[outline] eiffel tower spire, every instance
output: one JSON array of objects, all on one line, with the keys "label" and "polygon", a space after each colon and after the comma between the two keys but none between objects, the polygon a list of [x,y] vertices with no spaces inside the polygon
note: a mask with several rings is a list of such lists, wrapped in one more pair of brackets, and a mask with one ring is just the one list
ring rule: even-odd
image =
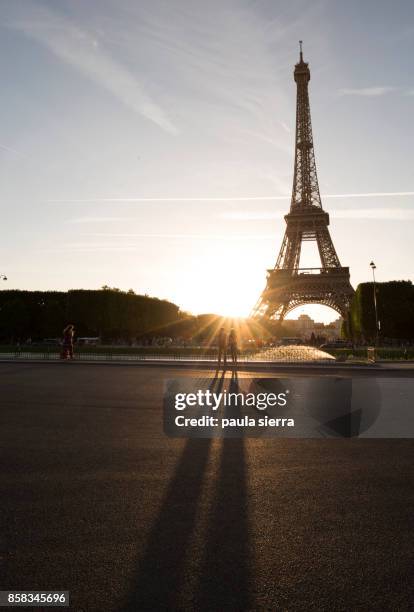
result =
[{"label": "eiffel tower spire", "polygon": [[300,41],[300,62],[296,64],[294,72],[294,79],[297,84],[296,132],[295,165],[292,196],[291,203],[291,209],[297,206],[310,206],[310,205],[322,207],[317,176],[314,152],[312,131],[308,87],[308,83],[310,80],[310,71],[307,63],[303,61],[302,41]]},{"label": "eiffel tower spire", "polygon": [[[323,210],[316,169],[308,88],[310,77],[309,65],[303,59],[302,41],[299,41],[300,47],[299,62],[295,65],[294,77],[297,87],[295,148],[295,160],[290,210],[285,219],[287,225],[284,237],[274,269],[268,271],[267,285],[253,311],[252,316],[278,317],[281,321],[290,310],[301,304],[316,303],[330,306],[346,318],[353,292],[349,279],[349,269],[341,266],[329,232],[329,214]],[[299,267],[300,263],[302,241],[316,241],[322,268],[312,269],[303,269]]]}]

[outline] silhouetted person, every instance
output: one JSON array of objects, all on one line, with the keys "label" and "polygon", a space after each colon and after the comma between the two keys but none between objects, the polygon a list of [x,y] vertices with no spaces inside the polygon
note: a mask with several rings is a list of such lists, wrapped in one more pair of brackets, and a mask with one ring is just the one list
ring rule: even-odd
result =
[{"label": "silhouetted person", "polygon": [[73,347],[74,329],[74,325],[70,324],[65,327],[63,331],[62,359],[69,359],[67,358],[73,359]]},{"label": "silhouetted person", "polygon": [[227,361],[227,335],[224,329],[224,327],[221,327],[219,332],[218,335],[218,368],[220,367],[222,358],[223,358],[223,365],[225,368]]},{"label": "silhouetted person", "polygon": [[237,339],[236,334],[234,328],[231,328],[230,333],[228,339],[228,349],[229,347],[231,357],[234,365],[237,365],[237,354],[238,350],[237,343]]}]

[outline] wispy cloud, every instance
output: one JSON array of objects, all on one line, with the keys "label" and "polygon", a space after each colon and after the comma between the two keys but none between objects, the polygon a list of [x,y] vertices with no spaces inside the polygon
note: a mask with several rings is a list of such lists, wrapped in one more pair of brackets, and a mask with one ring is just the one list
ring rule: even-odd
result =
[{"label": "wispy cloud", "polygon": [[373,192],[357,193],[335,194],[329,194],[321,196],[324,198],[329,198],[333,199],[338,198],[362,198],[385,197],[405,197],[414,196],[414,191],[399,191],[397,192]]},{"label": "wispy cloud", "polygon": [[[243,196],[234,196],[230,197],[226,196],[202,197],[198,196],[188,197],[139,197],[105,197],[70,199],[51,199],[44,201],[48,204],[75,204],[98,203],[120,203],[171,202],[181,203],[188,202],[220,202],[251,201],[283,201],[290,200],[291,195],[284,195]],[[322,194],[322,199],[343,199],[385,197],[407,197],[414,196],[414,191],[400,191],[398,192],[376,192],[354,193],[332,194]]]},{"label": "wispy cloud", "polygon": [[186,202],[219,202],[226,201],[230,202],[237,201],[279,200],[289,200],[291,196],[289,195],[276,195],[274,196],[241,196],[227,197],[229,196],[203,197],[198,196],[190,197],[123,197],[119,198],[115,197],[101,198],[61,199],[56,199],[46,200],[46,203],[51,204],[74,204],[97,203],[120,203],[161,202],[173,202],[177,203]]},{"label": "wispy cloud", "polygon": [[223,219],[230,220],[242,221],[267,220],[278,219],[282,218],[286,211],[280,211],[279,213],[270,211],[227,211],[220,214],[219,217]]},{"label": "wispy cloud", "polygon": [[396,90],[396,87],[386,86],[375,86],[377,87],[354,88],[344,88],[339,90],[339,94],[342,95],[356,96],[375,97],[382,96]]},{"label": "wispy cloud", "polygon": [[[372,208],[370,209],[339,209],[329,210],[330,217],[338,219],[354,219],[390,220],[403,221],[414,220],[414,209],[394,208]],[[229,220],[246,221],[258,221],[280,219],[283,217],[283,212],[261,211],[231,211],[220,214],[220,218]]]},{"label": "wispy cloud", "polygon": [[287,134],[291,134],[291,130],[289,126],[283,121],[278,122]]},{"label": "wispy cloud", "polygon": [[357,209],[353,210],[347,209],[343,209],[330,211],[331,216],[335,218],[346,219],[366,219],[396,221],[405,221],[414,220],[414,209],[394,208],[378,208],[376,209]]},{"label": "wispy cloud", "polygon": [[27,1],[24,4],[24,10],[17,19],[8,22],[8,26],[23,33],[27,36],[46,47],[58,58],[94,82],[108,91],[129,108],[157,125],[166,131],[174,134],[178,131],[161,107],[153,101],[143,86],[131,72],[105,52],[93,34],[77,26],[68,19],[50,8]]},{"label": "wispy cloud", "polygon": [[68,245],[64,245],[57,247],[48,247],[35,250],[40,253],[93,253],[117,252],[122,253],[122,252],[129,253],[137,251],[138,247],[136,245],[130,246],[117,245],[117,246],[79,244],[72,244]]},{"label": "wispy cloud", "polygon": [[125,217],[104,217],[97,216],[93,217],[83,217],[71,219],[68,220],[68,223],[78,224],[109,223],[114,222],[127,221],[132,220]]},{"label": "wispy cloud", "polygon": [[[191,241],[244,241],[246,242],[268,240],[274,240],[274,234],[258,234],[254,235],[236,234],[232,235],[226,234],[190,234],[166,233],[162,234],[146,233],[91,233],[89,234],[83,234],[83,237],[99,238],[104,239],[127,239],[151,240],[155,240],[160,239],[165,240],[180,241],[184,240]],[[74,243],[67,243],[54,247],[54,246],[37,249],[36,251],[42,253],[124,253],[129,253],[138,251],[141,247],[141,243],[133,244],[128,244],[110,243],[102,242],[98,243],[88,242],[78,242]]]},{"label": "wispy cloud", "polygon": [[25,157],[25,155],[12,147],[4,145],[0,143],[0,149],[10,153],[15,154],[21,157]]},{"label": "wispy cloud", "polygon": [[131,239],[135,238],[144,239],[166,239],[209,240],[237,240],[246,241],[266,239],[274,239],[274,234],[258,234],[254,235],[248,234],[206,234],[184,233],[101,233],[97,232],[93,233],[83,234],[83,237],[106,238],[126,238]]}]

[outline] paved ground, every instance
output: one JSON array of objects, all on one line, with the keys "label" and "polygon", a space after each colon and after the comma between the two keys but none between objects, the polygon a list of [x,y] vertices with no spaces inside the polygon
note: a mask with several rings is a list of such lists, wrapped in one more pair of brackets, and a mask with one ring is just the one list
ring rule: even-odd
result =
[{"label": "paved ground", "polygon": [[[162,434],[161,398],[164,378],[177,375],[177,371],[151,367],[60,364],[0,364],[1,524],[4,531],[0,550],[2,589],[70,589],[73,610],[108,612],[118,610],[344,610],[412,610],[414,605],[412,580],[414,440],[276,440],[272,439],[172,440]],[[186,369],[179,374],[205,379],[213,373]]]}]

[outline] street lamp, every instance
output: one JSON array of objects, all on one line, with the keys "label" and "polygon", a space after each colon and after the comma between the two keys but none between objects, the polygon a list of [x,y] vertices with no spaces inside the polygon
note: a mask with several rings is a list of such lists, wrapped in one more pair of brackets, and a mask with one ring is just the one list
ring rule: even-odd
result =
[{"label": "street lamp", "polygon": [[376,332],[375,341],[375,346],[379,345],[378,344],[379,328],[378,314],[377,307],[376,286],[375,271],[376,267],[375,263],[371,260],[370,265],[370,266],[372,270],[373,280],[373,297],[374,301],[375,319]]}]

